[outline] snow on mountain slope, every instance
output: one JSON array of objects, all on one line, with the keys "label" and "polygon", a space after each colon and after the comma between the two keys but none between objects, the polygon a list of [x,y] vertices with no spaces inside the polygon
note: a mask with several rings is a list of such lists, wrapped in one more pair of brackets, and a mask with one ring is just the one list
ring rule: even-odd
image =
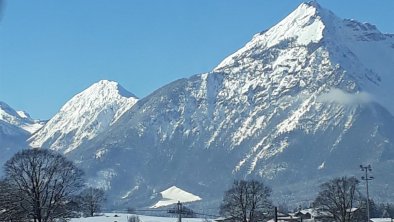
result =
[{"label": "snow on mountain slope", "polygon": [[[244,47],[227,58],[211,72],[172,82],[139,101],[98,137],[67,154],[69,158],[74,159],[87,173],[92,180],[105,185],[113,204],[153,204],[155,199],[148,198],[158,190],[162,190],[175,183],[193,193],[198,193],[204,201],[220,199],[223,191],[234,178],[261,178],[274,187],[275,197],[288,203],[297,203],[301,200],[311,200],[319,184],[329,178],[341,175],[359,175],[359,164],[372,164],[376,170],[373,193],[383,189],[386,194],[374,196],[385,199],[394,198],[394,183],[387,178],[394,178],[394,173],[388,170],[394,166],[394,127],[393,106],[389,99],[394,92],[389,85],[394,83],[391,77],[394,41],[392,35],[382,34],[373,25],[338,18],[331,12],[314,2],[302,4],[285,19],[267,31],[258,34]],[[381,59],[367,59],[367,50],[372,56],[381,53]]]},{"label": "snow on mountain slope", "polygon": [[26,112],[22,111],[16,111],[10,107],[10,106],[5,103],[0,101],[0,120],[1,120],[15,126],[27,131],[28,132],[32,134],[42,127],[45,123],[45,122],[37,120],[33,120]]},{"label": "snow on mountain slope", "polygon": [[162,199],[152,206],[151,208],[157,208],[167,206],[178,203],[178,201],[182,203],[185,203],[197,201],[201,200],[201,198],[200,197],[185,191],[175,186],[173,186],[161,192]]},{"label": "snow on mountain slope", "polygon": [[65,153],[69,152],[79,146],[84,142],[93,138],[108,129],[122,114],[133,106],[138,101],[137,97],[127,91],[116,82],[106,80],[102,80],[94,84],[87,89],[75,96],[63,106],[59,112],[40,130],[29,139],[31,147],[39,147],[48,148]]},{"label": "snow on mountain slope", "polygon": [[[41,128],[44,123],[44,121],[34,120],[26,113],[22,111],[16,111],[5,103],[0,101],[0,159],[0,164],[1,166],[19,150],[24,149],[28,147],[26,141],[31,134],[40,128]],[[2,169],[0,169],[0,176],[2,173]]]},{"label": "snow on mountain slope", "polygon": [[[278,71],[286,71],[290,74],[299,71],[303,68],[301,64],[307,65],[308,59],[313,59],[317,56],[313,56],[304,60],[296,59],[299,56],[307,56],[315,50],[320,50],[320,53],[326,53],[323,58],[322,63],[328,63],[339,66],[333,68],[340,68],[347,71],[349,76],[355,79],[362,89],[373,94],[375,99],[387,108],[394,114],[394,104],[390,98],[392,91],[391,85],[394,81],[394,35],[388,34],[382,34],[375,26],[368,23],[363,23],[353,20],[339,18],[330,11],[323,8],[315,2],[311,2],[302,4],[286,18],[270,29],[268,31],[256,34],[251,41],[242,48],[219,64],[214,70],[218,72],[236,68],[237,69],[261,66],[264,69],[282,69]],[[267,56],[266,59],[273,58],[275,55],[263,55],[266,50],[270,50],[274,51],[279,48],[287,48],[287,54],[279,55],[274,64],[264,63],[267,60],[259,60],[256,56],[261,55]]]},{"label": "snow on mountain slope", "polygon": [[[5,162],[11,158],[14,154],[20,150],[28,147],[26,143],[26,139],[29,137],[30,133],[16,126],[2,120],[0,120],[0,154],[1,152],[0,159],[0,165],[3,166]],[[4,170],[0,169],[0,176],[2,175],[3,171]]]}]

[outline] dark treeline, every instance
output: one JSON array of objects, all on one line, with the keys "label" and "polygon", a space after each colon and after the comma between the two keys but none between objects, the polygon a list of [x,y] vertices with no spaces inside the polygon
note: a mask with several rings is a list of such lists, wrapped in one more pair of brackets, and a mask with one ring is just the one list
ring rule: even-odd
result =
[{"label": "dark treeline", "polygon": [[0,182],[0,221],[25,221],[44,222],[53,221],[57,219],[76,217],[83,215],[90,216],[99,211],[102,203],[105,199],[103,190],[94,188],[84,188],[84,173],[63,156],[50,150],[44,149],[29,149],[18,152],[9,160],[4,165],[5,176]]},{"label": "dark treeline", "polygon": [[[359,190],[359,180],[354,177],[336,177],[320,185],[319,192],[311,205],[309,210],[316,211],[317,221],[327,221],[350,222],[367,221],[367,203],[366,199]],[[259,181],[253,180],[248,181],[244,180],[236,180],[231,188],[225,192],[222,203],[220,207],[220,214],[230,222],[262,222],[275,217],[274,212],[274,206],[270,199],[271,189]],[[370,218],[394,218],[394,205],[389,203],[383,204],[376,204],[371,198],[369,202]],[[281,212],[279,213],[287,213],[289,207],[283,202],[278,208]],[[294,213],[300,212],[302,209],[296,209]]]},{"label": "dark treeline", "polygon": [[[5,177],[0,182],[0,221],[24,221],[45,222],[83,216],[93,216],[101,210],[101,206],[105,199],[105,194],[102,189],[85,187],[84,173],[63,156],[53,151],[45,149],[31,149],[18,152],[4,164]],[[359,180],[354,177],[336,177],[320,185],[318,194],[310,207],[326,217],[331,221],[346,222],[367,220],[367,203],[366,199],[359,190]],[[231,222],[264,222],[274,217],[274,205],[271,198],[272,189],[259,180],[236,180],[230,189],[225,192],[220,209],[220,214]],[[369,200],[369,210],[371,218],[394,218],[394,203],[376,204],[373,200]],[[284,202],[279,209],[288,209]]]}]

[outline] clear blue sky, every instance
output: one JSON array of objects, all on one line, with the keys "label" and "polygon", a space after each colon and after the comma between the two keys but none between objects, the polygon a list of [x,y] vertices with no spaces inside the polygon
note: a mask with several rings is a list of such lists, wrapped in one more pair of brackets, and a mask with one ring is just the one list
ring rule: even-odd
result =
[{"label": "clear blue sky", "polygon": [[[256,33],[271,27],[292,11],[303,1],[295,0],[7,0],[0,25],[0,99],[18,110],[25,110],[35,118],[48,119],[54,115],[68,99],[100,79],[114,80],[139,97],[144,97],[158,88],[174,80],[195,74],[209,71],[228,55],[243,46]],[[340,17],[366,21],[376,25],[384,33],[394,33],[394,0],[319,0],[322,6],[331,10]]]}]

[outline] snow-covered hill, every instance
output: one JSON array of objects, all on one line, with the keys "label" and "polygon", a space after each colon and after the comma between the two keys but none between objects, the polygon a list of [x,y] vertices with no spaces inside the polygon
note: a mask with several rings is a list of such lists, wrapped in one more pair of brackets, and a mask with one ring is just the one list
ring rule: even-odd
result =
[{"label": "snow-covered hill", "polygon": [[136,96],[126,90],[116,82],[106,80],[102,80],[94,84],[87,89],[75,96],[63,106],[59,112],[40,130],[29,139],[31,147],[39,147],[52,149],[65,153],[69,152],[82,144],[86,141],[90,140],[106,130],[126,111],[132,107],[138,100]]},{"label": "snow-covered hill", "polygon": [[161,199],[150,208],[156,208],[163,207],[178,203],[178,202],[185,203],[197,201],[201,200],[201,198],[200,197],[188,192],[181,189],[175,186],[173,186],[169,188],[161,192],[160,191],[161,197]]}]

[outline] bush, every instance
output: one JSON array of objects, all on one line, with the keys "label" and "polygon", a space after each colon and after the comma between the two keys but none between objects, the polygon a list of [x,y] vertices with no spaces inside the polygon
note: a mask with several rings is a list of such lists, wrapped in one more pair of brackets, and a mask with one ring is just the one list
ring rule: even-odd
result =
[{"label": "bush", "polygon": [[134,215],[130,216],[128,216],[128,220],[126,221],[131,222],[141,222],[140,218],[138,216]]}]

